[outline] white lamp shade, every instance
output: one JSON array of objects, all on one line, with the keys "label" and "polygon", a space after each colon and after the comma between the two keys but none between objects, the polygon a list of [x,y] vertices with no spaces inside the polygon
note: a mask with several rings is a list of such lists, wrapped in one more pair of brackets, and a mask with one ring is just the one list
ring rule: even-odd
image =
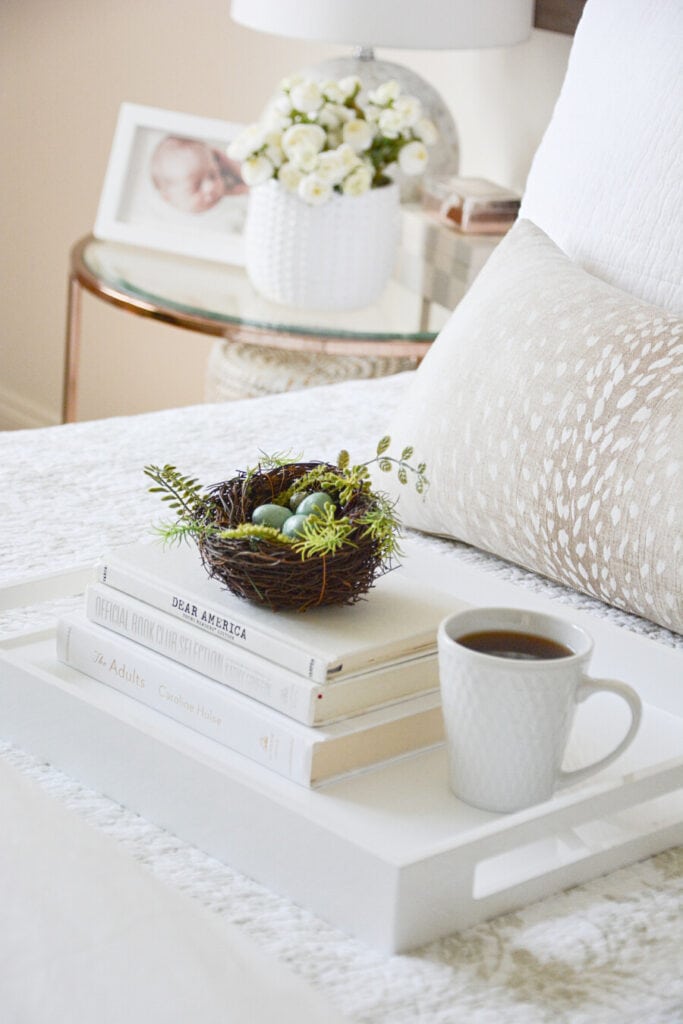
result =
[{"label": "white lamp shade", "polygon": [[400,4],[395,0],[232,0],[231,15],[237,23],[270,34],[293,38],[348,44],[413,49],[471,49],[518,44],[528,38],[532,29],[534,0],[415,0]]}]

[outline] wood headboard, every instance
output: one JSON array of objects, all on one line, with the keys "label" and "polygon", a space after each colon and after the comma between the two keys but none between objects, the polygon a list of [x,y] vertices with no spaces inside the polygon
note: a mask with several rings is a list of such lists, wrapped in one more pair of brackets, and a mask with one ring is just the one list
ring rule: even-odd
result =
[{"label": "wood headboard", "polygon": [[534,26],[538,28],[573,35],[575,31],[585,5],[586,0],[536,0]]}]

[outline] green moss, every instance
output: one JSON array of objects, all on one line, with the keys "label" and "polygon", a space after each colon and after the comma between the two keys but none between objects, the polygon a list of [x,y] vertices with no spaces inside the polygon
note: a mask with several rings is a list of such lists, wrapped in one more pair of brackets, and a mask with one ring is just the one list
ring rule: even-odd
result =
[{"label": "green moss", "polygon": [[216,538],[221,539],[254,539],[289,545],[293,543],[291,539],[284,535],[276,528],[250,523],[243,523],[235,528],[217,530],[215,533]]}]

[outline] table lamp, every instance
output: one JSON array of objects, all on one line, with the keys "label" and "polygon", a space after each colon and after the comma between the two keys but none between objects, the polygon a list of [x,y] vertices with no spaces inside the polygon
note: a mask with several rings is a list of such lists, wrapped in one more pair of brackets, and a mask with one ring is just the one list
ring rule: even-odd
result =
[{"label": "table lamp", "polygon": [[[458,135],[452,115],[439,93],[422,77],[404,65],[375,59],[374,46],[402,49],[472,49],[514,45],[528,38],[532,29],[534,0],[419,0],[413,3],[399,3],[395,0],[232,0],[231,16],[237,23],[256,30],[285,37],[353,45],[351,57],[331,59],[306,70],[314,77],[339,79],[347,75],[357,75],[366,91],[391,78],[399,82],[403,92],[418,97],[426,115],[434,122],[439,132],[439,142],[430,149],[430,172],[442,174],[458,172],[459,162]],[[408,198],[404,187],[414,187],[408,178],[401,182],[403,198]]]}]

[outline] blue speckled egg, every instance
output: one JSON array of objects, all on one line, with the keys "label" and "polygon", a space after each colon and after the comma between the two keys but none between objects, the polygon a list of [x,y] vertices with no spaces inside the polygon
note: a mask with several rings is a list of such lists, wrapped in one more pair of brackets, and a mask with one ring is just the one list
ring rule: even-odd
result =
[{"label": "blue speckled egg", "polygon": [[310,517],[307,515],[297,513],[289,516],[282,526],[282,531],[283,535],[293,538],[303,536],[303,527]]},{"label": "blue speckled egg", "polygon": [[300,491],[292,494],[289,500],[289,507],[293,512],[297,511],[300,504],[306,497],[306,492]]},{"label": "blue speckled egg", "polygon": [[293,515],[288,508],[274,504],[268,503],[257,507],[252,514],[252,522],[257,525],[270,527],[277,530],[281,530],[284,523]]},{"label": "blue speckled egg", "polygon": [[332,498],[327,494],[323,492],[315,492],[304,498],[302,502],[298,505],[297,512],[305,515],[313,513],[318,511],[322,512],[326,506],[335,504]]}]

